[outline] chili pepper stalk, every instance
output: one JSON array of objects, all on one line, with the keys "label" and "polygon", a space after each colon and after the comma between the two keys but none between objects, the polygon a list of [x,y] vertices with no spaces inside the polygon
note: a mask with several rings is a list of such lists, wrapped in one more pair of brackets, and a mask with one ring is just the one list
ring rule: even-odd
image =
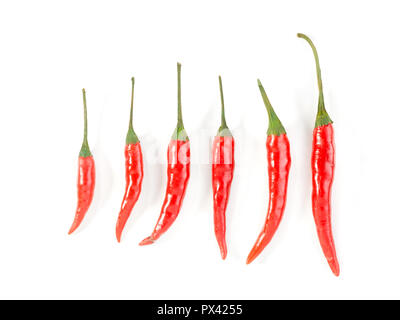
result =
[{"label": "chili pepper stalk", "polygon": [[331,190],[333,182],[335,165],[335,153],[333,123],[325,108],[319,59],[317,51],[313,43],[310,38],[303,34],[299,33],[298,37],[302,38],[308,42],[312,49],[316,65],[318,87],[319,91],[318,108],[313,135],[311,163],[312,175],[312,208],[318,236],[320,244],[326,259],[334,275],[339,277],[340,271],[339,263],[338,261],[333,237],[331,219]]},{"label": "chili pepper stalk", "polygon": [[312,49],[315,60],[316,65],[317,79],[319,92],[318,105],[318,109],[315,124],[315,128],[333,123],[325,108],[324,98],[323,91],[322,82],[321,71],[318,54],[316,48],[310,38],[304,34],[300,33],[297,34],[298,38],[302,38],[308,42]]},{"label": "chili pepper stalk", "polygon": [[271,104],[263,86],[261,82],[258,78],[257,81],[262,98],[268,114],[269,122],[269,126],[267,131],[267,135],[273,135],[278,136],[282,134],[286,134],[286,131],[280,120],[276,114]]},{"label": "chili pepper stalk", "polygon": [[134,91],[135,79],[133,76],[131,79],[132,84],[131,95],[131,103],[130,110],[129,125],[128,130],[126,138],[126,145],[130,144],[134,144],[138,142],[140,142],[133,128],[133,109],[134,95]]},{"label": "chili pepper stalk", "polygon": [[86,92],[84,88],[82,90],[83,97],[84,113],[84,135],[82,144],[81,149],[79,155],[81,157],[88,157],[92,156],[88,143],[88,137],[87,139],[88,134],[88,130],[87,113],[86,93]]},{"label": "chili pepper stalk", "polygon": [[219,76],[219,85],[221,104],[221,123],[217,133],[217,136],[223,137],[226,136],[230,137],[233,135],[232,134],[227,125],[225,115],[225,111],[224,96],[222,82],[221,76]]},{"label": "chili pepper stalk", "polygon": [[177,62],[177,67],[178,87],[178,93],[177,97],[178,103],[177,116],[177,125],[174,131],[172,136],[172,140],[184,141],[188,141],[189,139],[184,127],[182,113],[181,91],[181,64]]}]

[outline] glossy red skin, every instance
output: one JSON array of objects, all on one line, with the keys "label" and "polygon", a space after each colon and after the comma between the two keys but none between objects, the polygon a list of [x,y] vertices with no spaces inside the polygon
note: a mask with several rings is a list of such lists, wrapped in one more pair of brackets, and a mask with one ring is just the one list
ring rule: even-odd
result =
[{"label": "glossy red skin", "polygon": [[213,141],[212,154],[212,181],[213,193],[214,215],[214,228],[215,234],[220,250],[222,259],[225,259],[227,254],[227,248],[225,236],[226,232],[226,212],[234,170],[234,139],[230,136],[216,136]]},{"label": "glossy red skin", "polygon": [[127,144],[125,147],[125,168],[126,188],[116,226],[116,233],[117,241],[120,242],[122,232],[134,206],[135,206],[141,192],[142,183],[143,177],[143,160],[140,142],[133,144]]},{"label": "glossy red skin", "polygon": [[93,157],[89,156],[90,157],[79,157],[78,172],[78,179],[77,183],[78,191],[78,202],[75,217],[71,227],[68,233],[69,235],[73,232],[78,228],[82,221],[91,204],[93,197],[95,185],[95,165]]},{"label": "glossy red skin", "polygon": [[334,134],[332,124],[316,127],[313,133],[312,156],[311,162],[312,172],[312,206],[314,218],[320,243],[325,256],[333,273],[338,276],[340,272],[339,264],[337,258],[332,232],[331,221],[331,190],[333,181],[335,164],[335,157]]},{"label": "glossy red skin", "polygon": [[166,232],[176,219],[178,215],[185,195],[186,189],[190,175],[190,146],[189,141],[171,140],[168,147],[168,154],[167,185],[166,192],[160,215],[156,225],[151,235],[140,243],[140,245],[148,245],[154,243],[162,234]]},{"label": "glossy red skin", "polygon": [[251,263],[263,250],[271,240],[275,233],[279,225],[283,215],[286,203],[287,189],[289,173],[291,164],[290,147],[289,141],[286,134],[282,134],[278,136],[274,135],[268,135],[266,144],[268,165],[269,185],[269,202],[266,220],[265,221],[264,226],[247,258],[247,264]]}]

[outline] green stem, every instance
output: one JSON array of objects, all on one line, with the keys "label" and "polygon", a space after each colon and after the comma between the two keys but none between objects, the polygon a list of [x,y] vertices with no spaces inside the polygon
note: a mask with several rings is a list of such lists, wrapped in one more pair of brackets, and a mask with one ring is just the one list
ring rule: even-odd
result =
[{"label": "green stem", "polygon": [[175,140],[187,141],[189,139],[186,132],[184,128],[182,116],[182,112],[181,91],[181,64],[177,62],[177,66],[178,86],[178,112],[177,125],[173,134],[172,139]]},{"label": "green stem", "polygon": [[181,64],[179,63],[177,63],[177,67],[178,85],[178,127],[182,127],[183,129],[182,109],[181,96]]},{"label": "green stem", "polygon": [[87,109],[86,96],[86,92],[84,88],[82,90],[83,95],[84,113],[84,138],[83,142],[85,143],[89,142],[87,140]]},{"label": "green stem", "polygon": [[84,136],[82,145],[79,156],[82,157],[88,157],[92,155],[89,148],[87,137],[87,131],[88,133],[87,126],[87,110],[86,97],[86,93],[85,89],[82,89],[83,96],[84,114]]},{"label": "green stem", "polygon": [[221,124],[217,134],[219,136],[232,136],[232,135],[226,123],[225,114],[224,97],[223,93],[222,80],[220,75],[219,77],[219,84],[221,103]]},{"label": "green stem", "polygon": [[258,78],[257,82],[266,108],[268,113],[269,121],[269,125],[267,133],[269,135],[274,135],[278,136],[282,134],[286,134],[285,128],[283,126],[281,122],[277,116],[272,106],[262,85],[260,80]]},{"label": "green stem", "polygon": [[132,125],[133,119],[133,109],[134,93],[134,88],[135,80],[133,76],[131,79],[132,83],[131,98],[130,114],[129,127],[133,129],[133,123]]},{"label": "green stem", "polygon": [[318,54],[316,48],[313,43],[309,37],[301,33],[296,34],[300,38],[302,38],[308,42],[312,49],[314,56],[316,65],[317,77],[319,93],[318,109],[315,127],[317,127],[329,124],[333,122],[330,118],[325,108],[324,101],[322,82],[321,72]]},{"label": "green stem", "polygon": [[128,132],[126,138],[126,144],[134,144],[138,142],[139,142],[139,140],[133,129],[133,110],[134,92],[134,88],[135,80],[133,76],[131,79],[132,83],[131,100],[130,112],[129,127]]},{"label": "green stem", "polygon": [[220,91],[221,105],[221,128],[227,128],[227,126],[225,116],[224,98],[223,93],[222,80],[220,75],[219,77],[219,87]]}]

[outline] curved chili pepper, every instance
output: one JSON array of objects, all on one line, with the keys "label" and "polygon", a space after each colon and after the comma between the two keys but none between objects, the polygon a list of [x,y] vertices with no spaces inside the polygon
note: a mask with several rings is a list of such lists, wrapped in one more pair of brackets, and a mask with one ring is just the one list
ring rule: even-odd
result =
[{"label": "curved chili pepper", "polygon": [[181,64],[177,63],[178,77],[178,122],[168,147],[168,153],[167,158],[168,162],[167,177],[167,183],[166,192],[160,215],[155,227],[151,235],[140,242],[140,245],[148,245],[154,243],[162,234],[166,232],[176,219],[179,213],[184,197],[190,174],[190,150],[189,139],[184,127],[182,118],[181,95]]},{"label": "curved chili pepper", "polygon": [[133,114],[134,83],[134,78],[132,76],[132,85],[131,102],[129,126],[128,132],[126,137],[125,156],[125,168],[126,188],[116,226],[116,233],[117,241],[120,242],[122,232],[134,206],[135,206],[141,192],[141,189],[143,177],[143,161],[141,147],[139,139],[134,131],[132,122]]},{"label": "curved chili pepper", "polygon": [[283,215],[286,203],[288,179],[291,164],[290,145],[284,128],[271,105],[271,104],[259,79],[258,82],[259,88],[268,113],[269,121],[269,127],[267,133],[267,140],[266,144],[268,164],[269,188],[269,202],[266,220],[264,226],[247,258],[247,264],[250,264],[263,250],[271,240],[279,225]]},{"label": "curved chili pepper", "polygon": [[85,215],[89,208],[93,198],[95,183],[95,165],[94,160],[89,148],[87,137],[87,117],[86,94],[85,89],[82,89],[83,94],[84,112],[84,137],[81,149],[79,154],[78,177],[77,188],[78,186],[78,202],[74,220],[68,234],[70,234],[78,228],[82,221]]},{"label": "curved chili pepper", "polygon": [[311,164],[312,172],[312,204],[313,214],[321,247],[331,269],[335,276],[339,276],[340,270],[335,248],[332,232],[331,219],[331,203],[330,203],[335,164],[335,153],[333,129],[332,124],[333,122],[325,109],[320,68],[318,55],[315,47],[310,38],[303,34],[298,33],[298,37],[305,39],[312,48],[316,64],[319,93],[318,109],[313,136]]},{"label": "curved chili pepper", "polygon": [[221,253],[222,259],[225,259],[227,254],[227,249],[225,236],[226,230],[226,212],[234,170],[234,139],[226,123],[225,115],[223,91],[221,77],[219,77],[219,81],[221,101],[221,125],[213,141],[212,156],[212,179],[214,207],[214,228],[215,234]]}]

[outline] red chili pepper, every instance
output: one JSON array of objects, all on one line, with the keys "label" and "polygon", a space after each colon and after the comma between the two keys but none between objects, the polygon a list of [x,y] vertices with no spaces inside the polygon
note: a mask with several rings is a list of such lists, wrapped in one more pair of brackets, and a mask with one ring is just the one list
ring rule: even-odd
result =
[{"label": "red chili pepper", "polygon": [[122,232],[134,206],[136,203],[140,195],[143,177],[143,163],[141,147],[139,139],[134,131],[132,122],[133,114],[134,83],[134,79],[132,76],[132,87],[131,102],[129,126],[128,132],[126,137],[125,156],[125,168],[126,188],[116,226],[116,233],[117,241],[120,242]]},{"label": "red chili pepper", "polygon": [[167,157],[168,161],[167,178],[167,185],[166,192],[160,215],[156,225],[151,235],[142,241],[139,245],[148,245],[154,243],[162,234],[166,232],[176,219],[179,213],[184,197],[190,174],[190,150],[189,139],[184,127],[182,118],[181,95],[181,64],[177,63],[178,75],[178,122],[168,147],[168,153]]},{"label": "red chili pepper", "polygon": [[333,123],[325,109],[320,68],[318,55],[315,47],[311,40],[306,35],[298,33],[298,37],[305,39],[310,45],[313,51],[316,65],[319,93],[318,109],[313,136],[311,164],[312,172],[312,206],[314,218],[321,247],[332,271],[334,275],[339,276],[340,270],[335,248],[332,232],[331,219],[331,206],[330,202],[335,164],[335,154],[334,139],[332,123]]},{"label": "red chili pepper", "polygon": [[288,179],[291,162],[290,149],[290,145],[284,128],[271,105],[271,104],[259,79],[258,82],[259,88],[269,116],[269,127],[267,133],[267,144],[266,142],[268,165],[269,187],[269,202],[267,215],[264,226],[247,258],[247,264],[250,264],[263,250],[271,240],[279,225],[283,215],[286,203]]},{"label": "red chili pepper", "polygon": [[214,229],[216,237],[221,253],[222,259],[225,259],[227,254],[227,249],[225,236],[226,230],[226,212],[234,170],[234,139],[226,123],[225,116],[222,82],[221,77],[219,77],[219,81],[221,100],[221,125],[213,141],[212,156],[212,179],[214,208]]},{"label": "red chili pepper", "polygon": [[82,89],[83,94],[84,110],[84,137],[81,149],[79,155],[78,178],[77,187],[78,185],[78,202],[75,217],[71,227],[68,233],[69,235],[73,232],[78,228],[82,221],[85,215],[88,210],[93,198],[95,183],[95,167],[94,160],[89,148],[87,137],[87,117],[86,94],[85,89]]}]

